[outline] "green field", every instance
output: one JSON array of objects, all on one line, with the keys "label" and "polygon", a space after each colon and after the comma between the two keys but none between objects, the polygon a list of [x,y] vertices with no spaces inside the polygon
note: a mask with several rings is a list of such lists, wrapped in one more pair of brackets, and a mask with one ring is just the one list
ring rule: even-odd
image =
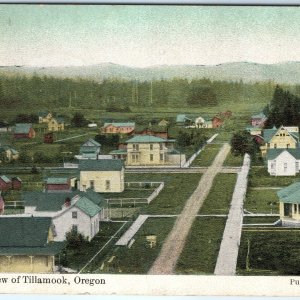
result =
[{"label": "green field", "polygon": [[141,213],[150,214],[180,214],[187,200],[194,191],[198,184],[201,178],[201,174],[191,173],[193,174],[126,174],[126,181],[161,181],[165,183],[165,186],[158,196],[148,206],[144,206],[141,210]]},{"label": "green field", "polygon": [[206,167],[211,165],[214,159],[220,150],[222,146],[223,145],[217,144],[209,144],[204,146],[204,148],[200,153],[195,159],[192,164],[192,166],[195,166]]},{"label": "green field", "polygon": [[208,218],[201,217],[196,218],[190,231],[185,245],[176,266],[176,273],[181,274],[213,274],[222,238],[226,220],[226,218],[214,218],[210,217]]},{"label": "green field", "polygon": [[205,200],[202,207],[199,212],[201,214],[227,214],[229,210],[229,207],[231,200],[237,177],[237,174],[217,174],[214,180],[213,185],[210,191],[208,196]]},{"label": "green field", "polygon": [[276,194],[278,190],[255,190],[250,188],[247,192],[246,199],[244,204],[244,208],[248,211],[252,212],[253,213],[279,213],[279,200],[277,194]]},{"label": "green field", "polygon": [[250,217],[244,216],[243,220],[243,224],[256,224],[273,223],[275,222],[280,218],[277,216],[278,217],[274,216],[256,217]]},{"label": "green field", "polygon": [[[165,239],[173,226],[175,218],[149,218],[142,226],[135,236],[135,241],[131,248],[120,246],[115,246],[113,250],[107,256],[103,258],[104,266],[103,270],[99,270],[102,263],[94,264],[93,268],[89,271],[96,273],[141,274],[146,274],[158,255]],[[151,249],[146,239],[147,235],[156,235],[156,246]],[[110,264],[109,260],[115,255],[114,259]]]},{"label": "green field", "polygon": [[241,156],[236,156],[234,155],[230,152],[227,156],[223,164],[225,166],[231,166],[235,167],[242,166],[243,162],[243,157]]}]

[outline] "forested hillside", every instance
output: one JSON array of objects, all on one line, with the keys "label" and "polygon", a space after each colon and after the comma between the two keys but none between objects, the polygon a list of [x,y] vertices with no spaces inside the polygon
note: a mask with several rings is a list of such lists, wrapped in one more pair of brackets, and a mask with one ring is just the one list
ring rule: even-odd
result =
[{"label": "forested hillside", "polygon": [[109,111],[128,111],[130,108],[137,107],[203,107],[215,106],[221,103],[236,103],[240,102],[249,103],[268,103],[272,97],[275,88],[275,84],[271,82],[266,82],[251,84],[240,81],[236,82],[216,81],[212,81],[208,79],[201,79],[188,81],[187,79],[158,80],[148,81],[132,81],[116,79],[105,80],[101,83],[90,80],[82,79],[67,79],[44,76],[42,77],[36,75],[30,76],[9,76],[1,75],[0,80],[0,101],[3,108],[11,109],[15,107],[27,105],[33,107],[34,110],[43,109],[74,107],[78,108],[95,109],[105,109]]}]

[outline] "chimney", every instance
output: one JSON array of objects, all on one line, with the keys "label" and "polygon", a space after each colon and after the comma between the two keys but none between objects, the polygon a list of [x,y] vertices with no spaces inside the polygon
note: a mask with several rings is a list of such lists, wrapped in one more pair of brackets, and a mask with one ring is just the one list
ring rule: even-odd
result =
[{"label": "chimney", "polygon": [[65,200],[65,206],[68,207],[71,205],[71,200],[68,196]]}]

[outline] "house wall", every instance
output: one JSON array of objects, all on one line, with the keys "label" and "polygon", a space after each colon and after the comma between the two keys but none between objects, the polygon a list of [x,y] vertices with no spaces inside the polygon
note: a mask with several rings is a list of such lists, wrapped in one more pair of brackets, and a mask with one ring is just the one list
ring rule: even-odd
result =
[{"label": "house wall", "polygon": [[52,120],[48,122],[48,130],[51,131],[63,131],[64,129],[64,123],[59,123],[54,119],[52,119]]},{"label": "house wall", "polygon": [[[296,168],[296,164],[297,160],[291,155],[287,152],[285,151],[280,154],[275,160],[268,160],[268,171],[270,175],[279,176],[295,176],[298,171],[299,173],[299,168],[297,171]],[[298,160],[299,164],[300,166],[300,160],[299,162]]]},{"label": "house wall", "polygon": [[262,118],[256,119],[258,118],[252,118],[251,121],[251,125],[254,126],[259,126],[263,127],[265,123],[265,119],[260,119]]},{"label": "house wall", "polygon": [[54,273],[54,256],[46,255],[40,255],[34,256],[22,255],[8,256],[0,255],[0,272],[5,272],[28,273]]},{"label": "house wall", "polygon": [[135,127],[131,126],[118,127],[111,125],[109,125],[104,128],[102,128],[102,132],[107,133],[129,133],[133,131]]},{"label": "house wall", "polygon": [[54,191],[69,190],[70,188],[70,184],[47,184],[46,187],[47,190],[50,191]]},{"label": "house wall", "polygon": [[18,180],[12,180],[12,187],[14,190],[18,190],[21,189],[21,182]]},{"label": "house wall", "polygon": [[288,204],[290,207],[291,212],[291,216],[284,216],[284,202],[280,202],[279,204],[280,218],[282,220],[283,226],[298,227],[300,227],[300,204],[296,203],[294,204],[290,203]]},{"label": "house wall", "polygon": [[[283,132],[287,135],[285,136],[277,136],[275,135],[270,141],[269,145],[267,145],[268,149],[276,148],[280,149],[291,148],[297,148],[297,143],[294,139],[293,137],[289,136],[287,131],[285,131]],[[287,146],[288,145],[290,146]]]},{"label": "house wall", "polygon": [[6,191],[10,189],[11,187],[11,183],[5,183],[1,178],[0,181],[0,190],[2,191]]},{"label": "house wall", "polygon": [[[99,224],[101,212],[92,218],[87,215],[78,208],[73,206],[62,214],[58,216],[53,218],[53,223],[55,227],[56,235],[54,237],[54,241],[64,241],[66,237],[67,232],[71,231],[73,225],[78,225],[78,232],[82,234],[90,240],[98,233],[99,229]],[[72,218],[72,212],[77,212],[77,218]]]},{"label": "house wall", "polygon": [[[91,185],[90,181],[94,181],[94,191],[97,192],[110,192],[108,193],[117,192],[122,192],[124,189],[124,169],[123,167],[122,171],[80,171],[80,176],[79,189],[80,191],[84,191],[89,188],[91,187]],[[106,189],[106,181],[110,181],[110,189]]]},{"label": "house wall", "polygon": [[[134,144],[130,143],[128,143],[127,148],[127,155],[126,164],[130,166],[149,165],[163,165],[167,163],[166,155],[167,153],[167,149],[165,145],[165,143],[140,143],[135,145],[139,145],[137,150],[134,149]],[[150,150],[150,145],[153,145],[153,150]],[[136,160],[133,156],[138,155],[137,159]],[[162,150],[160,149],[160,145],[162,145]],[[161,157],[161,153],[162,155],[162,160]]]},{"label": "house wall", "polygon": [[172,154],[173,155],[167,155],[167,160],[170,164],[178,166],[185,164],[186,160],[186,155],[184,154],[177,154],[179,155],[175,154],[176,155]]}]

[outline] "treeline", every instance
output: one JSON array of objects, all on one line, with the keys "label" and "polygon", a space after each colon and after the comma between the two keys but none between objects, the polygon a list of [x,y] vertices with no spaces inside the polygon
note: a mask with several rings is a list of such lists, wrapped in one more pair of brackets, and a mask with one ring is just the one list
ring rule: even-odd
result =
[{"label": "treeline", "polygon": [[289,91],[282,88],[278,86],[276,86],[272,99],[269,105],[267,105],[263,112],[269,117],[266,123],[266,127],[271,127],[275,126],[278,127],[282,125],[289,126],[296,126],[294,125],[300,126],[300,97],[293,94]]},{"label": "treeline", "polygon": [[130,111],[130,107],[161,107],[165,106],[172,107],[177,107],[194,106],[199,107],[214,106],[220,103],[232,102],[265,103],[271,99],[275,86],[272,82],[262,83],[253,83],[217,81],[212,81],[208,79],[201,79],[189,81],[186,79],[182,79],[143,81],[129,81],[117,79],[104,80],[100,83],[91,80],[81,79],[64,79],[45,76],[41,77],[34,75],[30,77],[26,76],[2,76],[0,78],[0,100],[1,104],[8,108],[23,107],[26,105],[39,109],[48,108],[67,107],[71,106],[76,108],[105,109],[108,111]]}]

